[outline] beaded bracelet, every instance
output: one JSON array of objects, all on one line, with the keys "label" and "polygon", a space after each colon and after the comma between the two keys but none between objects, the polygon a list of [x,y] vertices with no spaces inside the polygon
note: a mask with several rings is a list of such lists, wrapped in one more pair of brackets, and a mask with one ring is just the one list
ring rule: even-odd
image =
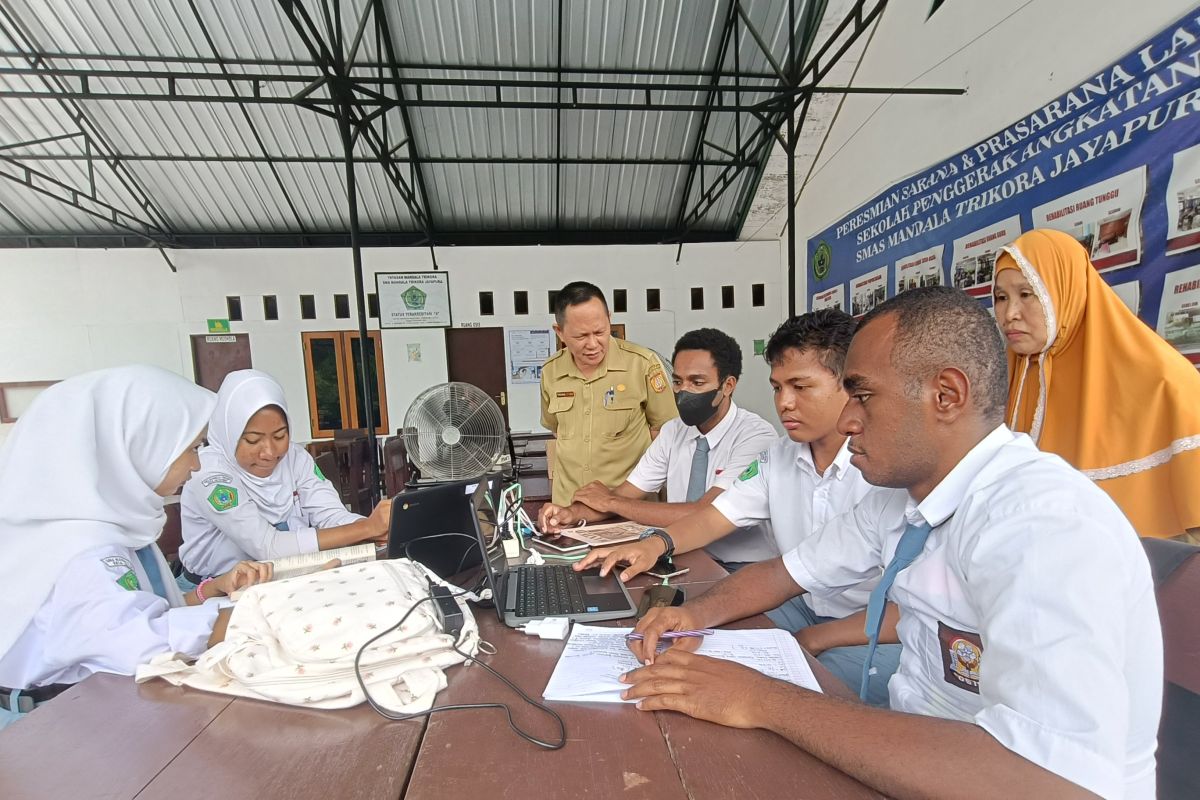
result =
[{"label": "beaded bracelet", "polygon": [[213,577],[207,577],[198,584],[195,590],[196,598],[203,604],[207,599],[204,594],[204,587],[215,580]]}]

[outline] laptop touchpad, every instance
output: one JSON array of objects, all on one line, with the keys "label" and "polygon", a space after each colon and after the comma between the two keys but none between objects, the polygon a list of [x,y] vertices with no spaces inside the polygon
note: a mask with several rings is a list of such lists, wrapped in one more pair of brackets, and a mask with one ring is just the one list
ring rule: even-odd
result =
[{"label": "laptop touchpad", "polygon": [[607,611],[628,608],[629,604],[614,574],[602,578],[596,573],[583,573],[582,578],[584,590],[586,594],[585,603],[589,610]]}]

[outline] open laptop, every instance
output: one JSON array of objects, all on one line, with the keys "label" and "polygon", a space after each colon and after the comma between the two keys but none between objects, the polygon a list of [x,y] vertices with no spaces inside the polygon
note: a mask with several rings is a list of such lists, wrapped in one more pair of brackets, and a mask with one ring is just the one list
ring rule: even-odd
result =
[{"label": "open laptop", "polygon": [[[472,497],[477,487],[482,486],[485,496],[494,496],[499,480],[497,476],[486,476],[480,479],[454,481],[424,486],[402,492],[393,498],[387,552],[387,558],[408,557],[425,565],[443,578],[449,578],[480,564],[481,558],[474,538],[475,527]],[[443,536],[436,538],[421,538],[455,532],[462,536]]]},{"label": "open laptop", "polygon": [[568,564],[508,566],[502,544],[496,536],[496,513],[485,486],[478,486],[472,494],[473,522],[479,548],[488,556],[483,560],[488,585],[491,589],[498,615],[507,625],[515,627],[533,619],[560,616],[579,621],[591,622],[632,617],[636,615],[636,607],[626,589],[614,572],[602,578],[596,569],[577,573]]}]

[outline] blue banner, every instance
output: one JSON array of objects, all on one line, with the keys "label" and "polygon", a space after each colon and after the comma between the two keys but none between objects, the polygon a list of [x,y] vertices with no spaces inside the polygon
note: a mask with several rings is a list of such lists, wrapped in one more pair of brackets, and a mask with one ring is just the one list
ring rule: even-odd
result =
[{"label": "blue banner", "polygon": [[915,286],[946,284],[958,286],[989,304],[996,251],[1025,231],[1045,226],[1072,233],[1089,251],[1094,265],[1142,319],[1200,362],[1200,8],[1078,86],[974,146],[888,188],[808,241],[809,308],[839,306],[858,316],[894,294]]}]

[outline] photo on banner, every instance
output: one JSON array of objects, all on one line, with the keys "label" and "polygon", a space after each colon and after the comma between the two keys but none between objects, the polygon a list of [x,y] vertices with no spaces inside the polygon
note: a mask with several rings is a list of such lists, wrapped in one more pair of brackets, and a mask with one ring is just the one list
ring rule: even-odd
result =
[{"label": "photo on banner", "polygon": [[1032,214],[1033,228],[1052,228],[1070,234],[1084,247],[1096,269],[1101,272],[1133,266],[1142,261],[1141,214],[1146,195],[1146,167],[1141,166],[1081,189],[1034,208]]},{"label": "photo on banner", "polygon": [[836,286],[814,295],[812,299],[811,309],[814,311],[827,308],[834,308],[840,310],[846,310],[845,295],[845,284],[840,284]]},{"label": "photo on banner", "polygon": [[952,281],[954,286],[975,297],[990,297],[997,254],[1001,248],[1013,242],[1022,232],[1019,216],[1014,216],[954,240],[952,250]]},{"label": "photo on banner", "polygon": [[868,313],[887,299],[887,267],[883,266],[851,281],[850,285],[851,303],[851,315],[857,318]]},{"label": "photo on banner", "polygon": [[910,289],[945,285],[943,263],[944,245],[938,245],[897,261],[895,265],[896,279],[895,294],[899,294]]},{"label": "photo on banner", "polygon": [[1158,332],[1193,363],[1200,364],[1200,264],[1169,273],[1166,277],[1159,313]]},{"label": "photo on banner", "polygon": [[1171,176],[1168,183],[1165,201],[1166,205],[1168,230],[1167,234],[1166,253],[1170,255],[1181,253],[1200,247],[1200,144],[1174,153]]}]

